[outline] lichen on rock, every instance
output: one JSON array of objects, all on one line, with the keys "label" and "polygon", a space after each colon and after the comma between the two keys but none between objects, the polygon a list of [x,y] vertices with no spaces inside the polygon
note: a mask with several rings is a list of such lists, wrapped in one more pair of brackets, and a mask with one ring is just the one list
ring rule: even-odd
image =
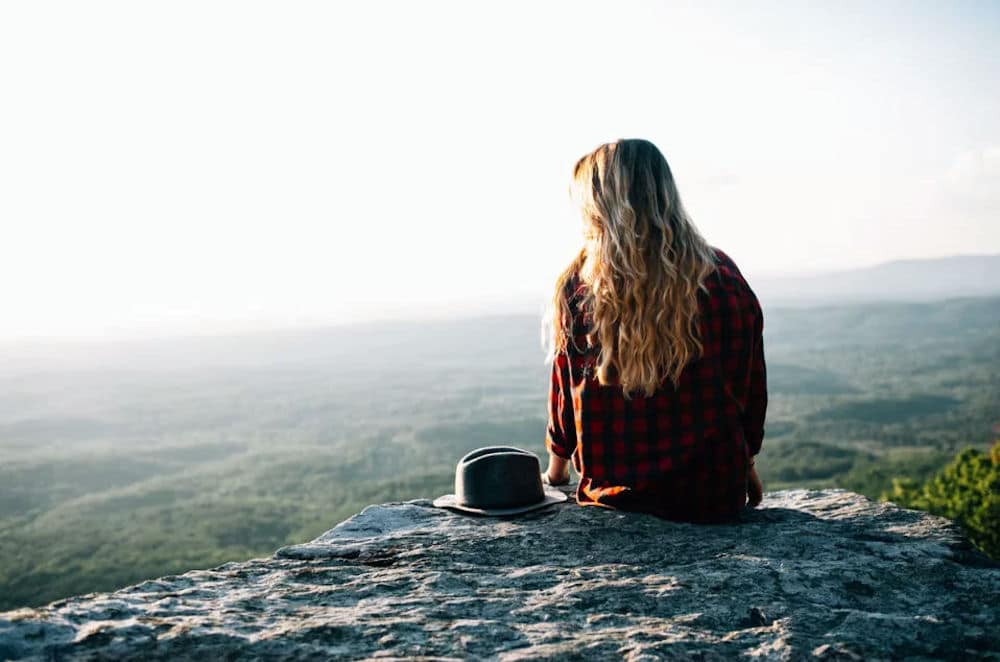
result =
[{"label": "lichen on rock", "polygon": [[454,659],[630,659],[759,657],[765,659],[975,658],[996,655],[1000,598],[1000,568],[971,548],[951,521],[839,490],[773,492],[739,524],[706,526],[669,522],[650,516],[566,503],[510,519],[475,518],[432,507],[426,499],[372,506],[309,543],[282,548],[274,556],[146,582],[111,593],[78,596],[42,608],[0,613],[0,659],[101,658],[174,659],[194,656],[213,658],[365,658],[418,656]]}]

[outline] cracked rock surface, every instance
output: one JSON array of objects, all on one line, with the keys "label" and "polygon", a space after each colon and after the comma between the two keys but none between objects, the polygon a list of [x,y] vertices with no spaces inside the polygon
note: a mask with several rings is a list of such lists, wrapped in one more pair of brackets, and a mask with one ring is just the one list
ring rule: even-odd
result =
[{"label": "cracked rock surface", "polygon": [[972,549],[950,521],[839,490],[793,490],[772,493],[739,524],[702,526],[668,522],[650,516],[566,503],[510,519],[474,518],[434,508],[425,500],[372,506],[309,543],[282,548],[273,556],[149,581],[111,593],[79,596],[38,608],[0,613],[0,659],[278,659],[422,657],[436,659],[727,659],[744,656],[766,659],[968,659],[1000,656],[1000,568]]}]

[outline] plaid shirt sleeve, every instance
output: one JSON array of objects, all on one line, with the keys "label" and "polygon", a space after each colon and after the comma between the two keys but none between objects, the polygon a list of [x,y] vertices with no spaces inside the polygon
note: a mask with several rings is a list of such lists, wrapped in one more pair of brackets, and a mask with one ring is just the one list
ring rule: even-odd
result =
[{"label": "plaid shirt sleeve", "polygon": [[730,319],[726,325],[729,331],[727,343],[733,353],[729,370],[733,382],[739,385],[740,419],[748,454],[752,457],[759,453],[763,443],[765,417],[768,400],[763,340],[763,312],[757,297],[732,259],[720,250],[716,249],[722,269],[728,272],[730,285],[734,294]]},{"label": "plaid shirt sleeve", "polygon": [[564,351],[555,355],[552,365],[548,406],[548,421],[545,439],[545,446],[551,453],[566,459],[571,459],[577,444],[568,357]]},{"label": "plaid shirt sleeve", "polygon": [[763,344],[763,314],[756,296],[751,295],[753,307],[753,331],[749,357],[747,401],[743,414],[743,423],[745,439],[751,456],[757,455],[761,450],[764,434],[764,426],[768,397],[766,383],[766,368]]}]

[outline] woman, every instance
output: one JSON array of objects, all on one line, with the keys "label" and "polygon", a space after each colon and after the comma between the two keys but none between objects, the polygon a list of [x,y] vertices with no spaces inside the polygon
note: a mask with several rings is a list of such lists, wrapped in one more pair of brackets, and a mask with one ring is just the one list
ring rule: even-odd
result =
[{"label": "woman", "polygon": [[576,162],[570,190],[583,218],[584,247],[557,280],[550,322],[544,324],[551,343],[547,359],[552,362],[549,419],[545,442],[551,459],[545,477],[551,485],[568,483],[570,460],[578,474],[577,503],[646,512],[674,520],[701,522],[731,521],[748,503],[753,508],[761,502],[762,490],[753,462],[761,448],[767,396],[762,334],[763,318],[758,300],[730,257],[706,243],[684,211],[668,163],[654,144],[644,140],[620,140],[602,145]]}]

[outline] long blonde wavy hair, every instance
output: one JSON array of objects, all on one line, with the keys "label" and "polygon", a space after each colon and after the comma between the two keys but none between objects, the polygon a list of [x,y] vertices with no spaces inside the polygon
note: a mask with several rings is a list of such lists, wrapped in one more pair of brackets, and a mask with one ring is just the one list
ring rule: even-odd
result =
[{"label": "long blonde wavy hair", "polygon": [[714,252],[695,227],[683,207],[668,163],[654,143],[639,139],[624,139],[604,144],[578,160],[571,176],[570,195],[583,216],[585,245],[557,280],[555,291],[543,321],[543,342],[548,339],[548,363],[573,340],[571,311],[565,287],[576,274],[581,285],[580,305],[590,313],[588,345],[601,348],[596,361],[596,376],[602,385],[611,384],[614,372],[627,400],[633,390],[649,397],[668,379],[676,386],[684,367],[702,354],[698,323],[698,292],[716,265]]}]

